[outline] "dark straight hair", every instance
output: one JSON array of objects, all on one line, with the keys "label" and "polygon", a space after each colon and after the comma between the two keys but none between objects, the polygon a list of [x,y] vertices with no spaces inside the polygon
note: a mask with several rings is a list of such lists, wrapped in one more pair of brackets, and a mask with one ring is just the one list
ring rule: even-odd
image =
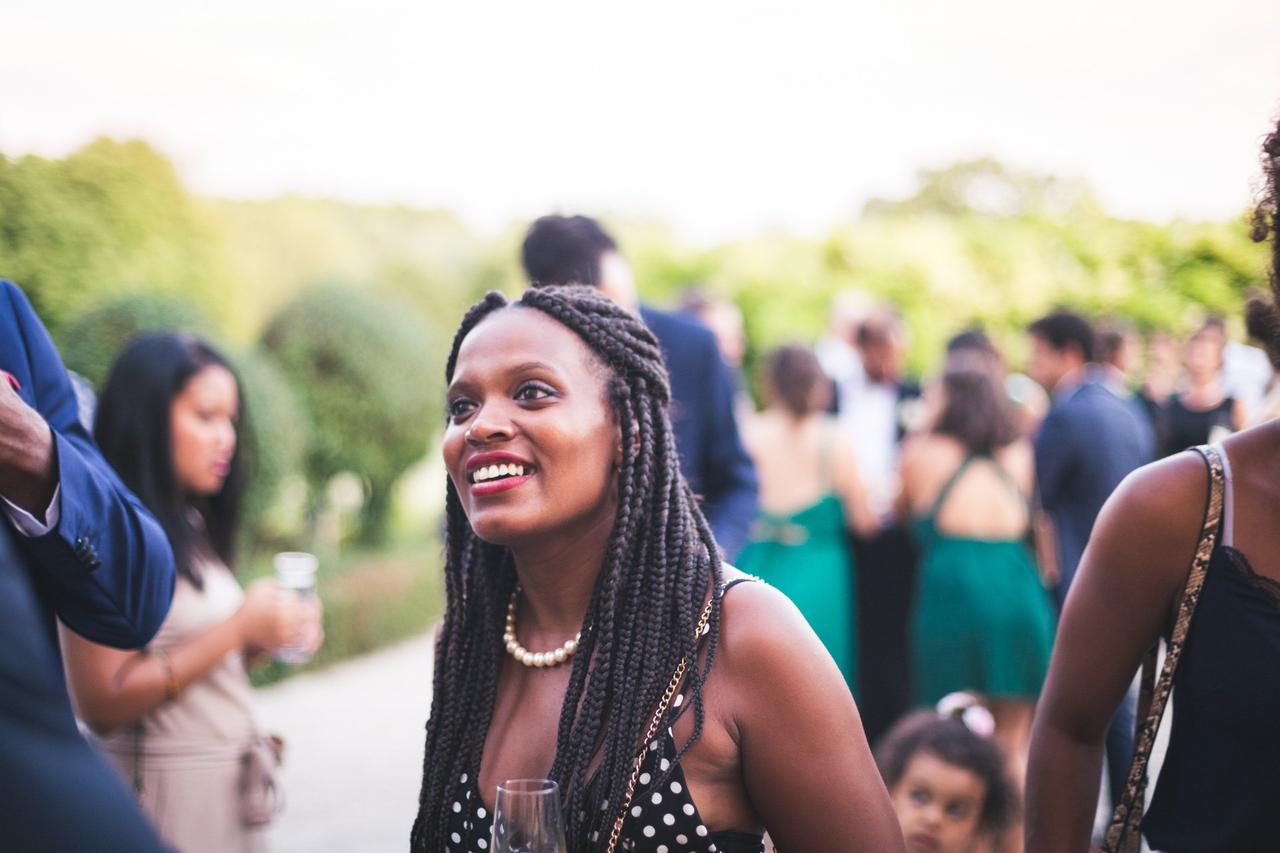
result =
[{"label": "dark straight hair", "polygon": [[[244,479],[242,444],[238,439],[228,475],[219,493],[209,496],[186,495],[178,485],[172,457],[171,412],[173,402],[193,376],[209,366],[219,366],[236,375],[225,358],[205,342],[185,334],[166,332],[140,335],[127,344],[115,360],[101,394],[95,420],[95,438],[106,459],[162,525],[170,541],[179,572],[201,589],[203,580],[195,564],[198,554],[209,551],[232,568]],[[241,393],[239,416],[243,421],[244,403]]]},{"label": "dark straight hair", "polygon": [[792,344],[778,347],[768,357],[766,367],[767,393],[771,403],[779,404],[796,418],[801,418],[823,407],[823,402],[816,398],[816,391],[828,382],[816,357],[810,349],[802,345]]},{"label": "dark straight hair", "polygon": [[970,453],[990,454],[1014,441],[1019,435],[1016,415],[999,382],[992,372],[975,366],[957,366],[947,370],[941,377],[946,401],[933,432],[953,437],[962,443]]}]

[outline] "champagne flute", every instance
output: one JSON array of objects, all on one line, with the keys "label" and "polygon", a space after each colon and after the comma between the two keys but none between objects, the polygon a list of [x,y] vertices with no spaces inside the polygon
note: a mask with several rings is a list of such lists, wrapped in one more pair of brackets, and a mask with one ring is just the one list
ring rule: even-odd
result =
[{"label": "champagne flute", "polygon": [[491,843],[491,853],[567,853],[558,784],[548,779],[515,779],[505,781],[497,787]]}]

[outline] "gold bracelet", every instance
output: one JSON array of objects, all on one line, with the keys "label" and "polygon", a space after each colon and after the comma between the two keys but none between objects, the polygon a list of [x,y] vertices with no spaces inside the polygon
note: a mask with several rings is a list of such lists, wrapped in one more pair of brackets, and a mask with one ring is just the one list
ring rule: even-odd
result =
[{"label": "gold bracelet", "polygon": [[179,696],[181,688],[172,666],[169,656],[164,650],[158,648],[153,650],[154,655],[161,666],[164,674],[166,699],[170,701],[176,700]]}]

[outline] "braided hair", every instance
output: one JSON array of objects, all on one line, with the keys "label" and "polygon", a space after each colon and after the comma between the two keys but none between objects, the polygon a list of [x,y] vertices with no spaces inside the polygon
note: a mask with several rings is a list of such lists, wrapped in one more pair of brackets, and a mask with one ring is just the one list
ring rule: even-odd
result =
[{"label": "braided hair", "polygon": [[1264,141],[1262,149],[1263,181],[1260,200],[1254,212],[1251,236],[1256,243],[1271,239],[1270,297],[1260,296],[1250,300],[1246,314],[1247,327],[1252,336],[1263,342],[1276,369],[1280,371],[1280,121]]},{"label": "braided hair", "polygon": [[[691,661],[679,715],[692,708],[694,732],[670,763],[671,768],[701,736],[705,715],[701,692],[715,660],[720,613],[718,596],[713,596],[705,662],[698,664],[696,625],[708,593],[722,582],[722,565],[712,532],[681,473],[667,409],[671,390],[658,342],[643,321],[588,286],[555,286],[530,289],[514,304],[494,291],[468,310],[454,338],[446,370],[447,381],[452,381],[462,340],[484,319],[499,310],[537,310],[576,332],[607,370],[609,401],[621,430],[623,458],[619,473],[617,514],[587,610],[558,724],[555,757],[548,775],[561,786],[569,851],[583,853],[587,838],[608,838],[648,723],[680,660]],[[481,540],[469,525],[454,485],[448,482],[446,510],[446,609],[436,648],[432,706],[427,728],[419,811],[411,835],[412,851],[443,850],[454,787],[478,772],[504,654],[502,639],[506,609],[517,583],[510,549]],[[601,756],[596,778],[588,785],[587,771],[597,753]]]}]

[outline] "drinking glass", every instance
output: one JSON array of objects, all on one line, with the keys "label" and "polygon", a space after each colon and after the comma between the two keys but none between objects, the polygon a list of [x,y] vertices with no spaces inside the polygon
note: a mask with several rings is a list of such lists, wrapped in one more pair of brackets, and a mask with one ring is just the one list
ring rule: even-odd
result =
[{"label": "drinking glass", "polygon": [[503,782],[497,788],[491,844],[491,853],[567,853],[558,784],[548,779],[516,779]]},{"label": "drinking glass", "polygon": [[[302,552],[283,552],[275,555],[273,559],[277,583],[281,589],[307,599],[314,597],[316,586],[316,574],[318,567],[318,558],[313,554]],[[275,658],[286,663],[295,664],[306,663],[312,655],[307,646],[307,637],[303,636],[296,641],[280,648]]]}]

